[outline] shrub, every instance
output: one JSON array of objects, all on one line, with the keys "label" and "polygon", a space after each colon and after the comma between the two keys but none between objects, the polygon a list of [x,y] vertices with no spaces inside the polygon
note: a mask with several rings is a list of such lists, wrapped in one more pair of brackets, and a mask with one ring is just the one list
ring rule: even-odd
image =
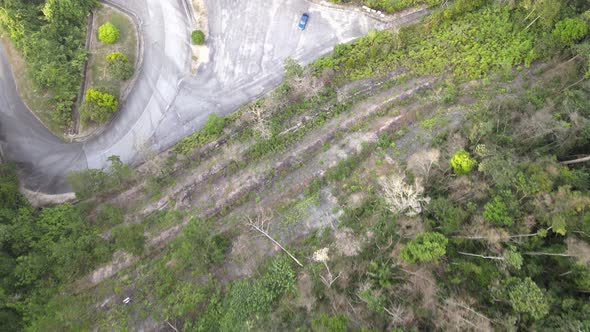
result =
[{"label": "shrub", "polygon": [[122,210],[111,204],[105,204],[101,206],[97,216],[97,223],[101,226],[106,226],[104,227],[110,226],[117,225],[123,222],[123,215]]},{"label": "shrub", "polygon": [[115,227],[112,232],[115,247],[126,251],[135,255],[140,255],[143,253],[145,241],[144,228],[143,224],[135,224],[127,226],[122,225]]},{"label": "shrub", "polygon": [[346,316],[341,314],[333,316],[324,314],[321,314],[320,316],[312,321],[312,331],[317,332],[343,332],[347,331],[348,319]]},{"label": "shrub", "polygon": [[[211,235],[211,225],[198,219],[191,219],[187,226],[183,229],[183,234],[177,241],[172,244],[173,252],[173,256],[183,261],[183,265],[204,268],[208,268],[223,261],[227,252],[231,247],[231,242],[228,235],[224,234]],[[202,252],[198,257],[194,255],[195,252]]]},{"label": "shrub", "polygon": [[453,169],[454,173],[458,175],[464,175],[470,173],[472,169],[477,163],[475,160],[471,159],[470,155],[466,150],[461,149],[454,154],[450,161],[450,165]]},{"label": "shrub", "polygon": [[225,119],[215,114],[210,114],[205,125],[201,130],[197,131],[191,135],[186,137],[177,143],[175,147],[175,151],[182,154],[186,154],[190,153],[193,149],[204,145],[215,139],[222,133],[226,123]]},{"label": "shrub", "polygon": [[553,31],[553,35],[560,40],[561,43],[571,46],[576,42],[584,38],[588,33],[589,28],[587,24],[584,20],[577,18],[566,18],[556,24]]},{"label": "shrub", "polygon": [[513,216],[515,208],[514,203],[515,198],[512,194],[506,193],[501,196],[496,196],[489,202],[484,206],[484,210],[483,215],[485,220],[492,222],[499,226],[510,226],[514,223]]},{"label": "shrub", "polygon": [[126,55],[120,52],[114,52],[106,56],[107,64],[107,68],[110,74],[115,78],[119,80],[126,80],[132,77],[134,70],[133,66]]},{"label": "shrub", "polygon": [[441,232],[445,234],[450,234],[459,230],[462,225],[467,219],[469,217],[469,213],[465,211],[460,207],[456,206],[452,201],[446,198],[441,197],[431,201],[428,206],[427,209],[429,216],[435,219]]},{"label": "shrub", "polygon": [[129,166],[122,163],[117,155],[108,157],[108,160],[111,164],[107,171],[99,169],[89,169],[70,172],[66,177],[67,182],[75,193],[78,199],[87,199],[117,188],[126,181],[130,179],[134,176],[133,171]]},{"label": "shrub", "polygon": [[262,319],[271,312],[274,303],[286,293],[295,289],[296,274],[291,267],[291,265],[287,258],[283,257],[272,259],[264,274],[255,279],[245,280],[239,280],[232,283],[226,295],[223,299],[222,308],[220,308],[218,322],[220,327],[210,330],[231,331],[243,331],[248,330],[248,326],[252,326],[256,321]]},{"label": "shrub", "polygon": [[304,70],[302,66],[295,60],[289,57],[284,60],[285,79],[287,79],[295,77],[300,76],[304,73]]},{"label": "shrub", "polygon": [[508,294],[509,300],[515,312],[520,313],[528,313],[533,319],[537,320],[542,318],[548,314],[549,310],[549,305],[542,291],[530,277],[526,277],[528,278],[521,280],[516,283],[509,289]]},{"label": "shrub", "polygon": [[199,30],[196,30],[192,32],[191,37],[193,44],[199,45],[203,45],[205,42],[205,35],[203,31]]},{"label": "shrub", "polygon": [[[312,66],[316,74],[327,68],[337,70],[339,76],[356,79],[370,77],[383,70],[390,71],[401,66],[421,75],[435,75],[449,72],[457,79],[474,79],[486,77],[491,71],[504,67],[508,64],[515,65],[523,63],[527,65],[540,56],[533,48],[536,40],[532,31],[518,28],[508,6],[485,6],[481,9],[476,10],[488,1],[483,0],[457,1],[438,16],[439,23],[424,23],[428,25],[401,28],[399,35],[387,30],[369,34],[350,44],[339,45],[335,47],[333,54],[315,61]],[[456,15],[456,20],[446,17]]]},{"label": "shrub", "polygon": [[117,42],[119,40],[120,36],[120,32],[118,28],[113,24],[110,22],[106,22],[106,23],[100,26],[98,30],[98,36],[99,40],[106,44],[113,44]]},{"label": "shrub", "polygon": [[107,121],[111,116],[117,110],[119,103],[116,97],[108,93],[92,88],[87,90],[83,104],[80,111],[82,119],[85,122],[91,120],[97,123],[101,124]]},{"label": "shrub", "polygon": [[225,125],[225,121],[224,118],[220,117],[216,114],[212,113],[214,114],[210,114],[205,125],[203,129],[203,132],[205,135],[215,137],[222,133],[223,130]]},{"label": "shrub", "polygon": [[106,190],[109,186],[110,180],[107,173],[98,169],[87,169],[89,170],[76,171],[70,172],[66,177],[67,183],[71,186],[73,191],[75,192],[78,199],[86,199]]},{"label": "shrub", "polygon": [[[15,164],[9,163],[0,163],[0,211],[4,212],[10,209],[16,210],[25,207],[29,204],[26,199],[19,191],[19,180],[16,172],[16,168]],[[1,216],[0,220],[2,220]]]},{"label": "shrub", "polygon": [[106,56],[106,60],[111,61],[116,60],[120,60],[126,62],[128,62],[128,57],[124,54],[120,52],[112,52]]},{"label": "shrub", "polygon": [[407,262],[413,263],[420,262],[427,262],[435,260],[445,255],[446,251],[446,247],[448,243],[448,239],[442,234],[435,232],[426,232],[418,235],[403,248],[400,253],[401,258]]}]

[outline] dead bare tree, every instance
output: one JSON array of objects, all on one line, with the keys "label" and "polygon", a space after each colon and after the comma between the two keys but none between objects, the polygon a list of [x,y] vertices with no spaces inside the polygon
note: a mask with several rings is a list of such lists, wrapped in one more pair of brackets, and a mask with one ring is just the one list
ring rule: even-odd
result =
[{"label": "dead bare tree", "polygon": [[590,161],[590,156],[586,156],[572,160],[564,161],[560,162],[561,164],[566,165],[574,164],[583,162]]},{"label": "dead bare tree", "polygon": [[266,103],[257,102],[252,104],[248,107],[248,111],[253,117],[254,126],[253,127],[256,132],[258,132],[263,139],[267,139],[271,136],[271,132],[268,123],[268,118]]},{"label": "dead bare tree", "polygon": [[389,308],[383,308],[386,313],[390,316],[394,325],[399,325],[403,323],[403,317],[405,313],[405,309],[400,305],[399,304],[397,305],[393,305]]},{"label": "dead bare tree", "polygon": [[395,213],[404,213],[408,216],[415,216],[422,212],[422,203],[428,202],[429,198],[423,197],[424,189],[420,178],[416,178],[414,184],[407,184],[405,181],[405,176],[401,174],[395,174],[387,178],[379,180],[382,187],[385,200],[390,210]]},{"label": "dead bare tree", "polygon": [[329,248],[323,248],[313,253],[313,259],[314,261],[323,263],[326,268],[327,272],[327,276],[320,275],[320,277],[323,283],[329,288],[330,288],[333,283],[341,276],[341,272],[340,271],[336,277],[335,278],[331,272],[327,263],[329,260],[328,251],[329,253]]},{"label": "dead bare tree", "polygon": [[269,223],[272,217],[268,212],[261,208],[260,208],[258,213],[255,219],[248,217],[248,221],[247,223],[249,227],[253,230],[258,232],[270,240],[288,255],[292,259],[300,266],[303,267],[303,264],[296,258],[284,247],[269,234]]},{"label": "dead bare tree", "polygon": [[541,252],[524,252],[521,254],[531,256],[550,256],[569,257],[575,257],[575,255],[563,253],[559,253]]},{"label": "dead bare tree", "polygon": [[[489,229],[485,235],[478,234],[470,236],[463,236],[461,235],[453,236],[453,238],[457,238],[471,240],[486,240],[489,242],[507,242],[516,239],[528,237],[532,237],[540,235],[542,232],[539,231],[534,233],[518,234],[511,235],[503,230],[493,229]],[[543,232],[547,232],[554,227],[551,226],[543,230]]]},{"label": "dead bare tree", "polygon": [[168,321],[166,320],[165,322],[167,323],[169,327],[171,327],[174,331],[178,332],[178,329]]},{"label": "dead bare tree", "polygon": [[461,331],[465,330],[486,331],[493,331],[492,325],[494,322],[489,318],[473,309],[467,304],[460,303],[463,301],[456,301],[450,298],[444,300],[444,302],[437,305],[438,308],[441,315],[438,317],[440,322],[437,325],[443,330],[450,330]]},{"label": "dead bare tree", "polygon": [[437,149],[430,149],[430,150],[415,152],[408,160],[408,167],[414,175],[419,176],[427,180],[432,166],[437,164],[440,157],[440,151]]},{"label": "dead bare tree", "polygon": [[296,76],[291,79],[290,83],[292,87],[292,93],[297,96],[301,95],[305,97],[309,97],[317,93],[324,86],[324,82],[320,79],[308,73],[304,73],[300,76]]}]

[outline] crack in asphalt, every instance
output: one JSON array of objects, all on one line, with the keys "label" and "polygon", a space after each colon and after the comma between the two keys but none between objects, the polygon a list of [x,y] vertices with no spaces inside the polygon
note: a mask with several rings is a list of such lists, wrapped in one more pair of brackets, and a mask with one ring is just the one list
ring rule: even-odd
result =
[{"label": "crack in asphalt", "polygon": [[[137,78],[118,114],[100,134],[83,142],[65,143],[55,137],[31,114],[18,95],[4,49],[0,44],[0,149],[4,158],[17,162],[23,184],[27,189],[47,193],[62,193],[70,190],[64,179],[67,172],[89,168],[104,168],[109,155],[116,154],[126,163],[140,162],[141,146],[148,145],[156,152],[167,148],[204,125],[209,114],[226,115],[267,92],[282,81],[282,61],[289,56],[302,63],[308,63],[331,50],[335,44],[349,41],[368,33],[370,29],[384,29],[384,24],[355,11],[344,11],[321,6],[302,0],[204,0],[208,9],[210,62],[201,64],[194,78],[190,73],[191,55],[190,37],[191,15],[184,0],[105,0],[104,2],[123,11],[133,17],[143,43],[142,66],[138,71]],[[303,31],[298,30],[296,25],[302,12],[310,13],[310,25]]]}]

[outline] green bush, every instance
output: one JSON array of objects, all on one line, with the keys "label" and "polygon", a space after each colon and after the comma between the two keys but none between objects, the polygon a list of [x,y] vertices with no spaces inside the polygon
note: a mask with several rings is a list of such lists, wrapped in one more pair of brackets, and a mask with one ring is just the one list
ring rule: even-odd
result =
[{"label": "green bush", "polygon": [[119,80],[127,80],[132,77],[134,72],[134,68],[126,55],[120,52],[114,52],[106,55],[107,64],[107,68],[110,74],[115,78]]},{"label": "green bush", "polygon": [[304,68],[295,60],[289,57],[284,60],[284,63],[285,79],[289,79],[295,77],[301,76],[304,72]]},{"label": "green bush", "polygon": [[514,222],[513,215],[516,211],[515,212],[516,207],[514,202],[515,198],[512,194],[506,193],[501,194],[503,195],[496,196],[489,202],[484,206],[484,210],[483,215],[485,220],[494,223],[499,226],[511,226]]},{"label": "green bush", "polygon": [[99,226],[106,227],[117,225],[123,222],[123,215],[122,210],[111,204],[105,204],[101,206],[97,216],[97,223]]},{"label": "green bush", "polygon": [[[420,75],[435,75],[452,72],[454,78],[471,80],[484,77],[494,70],[502,68],[508,65],[529,64],[539,56],[534,47],[537,36],[531,31],[519,27],[508,6],[488,6],[478,9],[486,0],[465,0],[454,3],[449,15],[458,15],[456,19],[440,19],[438,23],[428,22],[421,26],[403,27],[398,35],[388,30],[378,32],[374,31],[350,44],[337,45],[332,55],[317,60],[312,65],[316,73],[328,67],[334,69],[342,76],[353,79],[372,77],[383,71],[391,71],[397,68],[406,68]],[[474,12],[465,14],[464,9]]]},{"label": "green bush", "polygon": [[312,331],[317,332],[347,332],[348,319],[345,315],[341,314],[334,316],[327,315],[322,313],[320,316],[312,321]]},{"label": "green bush", "polygon": [[203,129],[203,133],[208,136],[214,137],[217,136],[222,133],[223,130],[225,125],[225,121],[224,118],[220,117],[216,114],[212,113],[213,114],[210,114],[205,125]]},{"label": "green bush", "polygon": [[[184,227],[182,236],[172,244],[172,252],[174,257],[182,260],[184,265],[188,266],[192,266],[196,268],[208,268],[223,261],[227,252],[231,247],[231,242],[226,234],[221,234],[212,235],[211,225],[198,219],[191,219],[188,224]],[[195,256],[194,252],[200,252],[200,255]]]},{"label": "green bush", "polygon": [[145,241],[144,228],[143,224],[134,224],[132,225],[122,225],[115,227],[112,231],[112,235],[115,248],[124,250],[135,255],[140,255],[143,253]]},{"label": "green bush", "polygon": [[107,173],[98,169],[87,169],[89,170],[75,171],[71,172],[66,176],[66,180],[76,194],[77,199],[85,199],[90,198],[97,194],[106,190],[110,185],[110,180]]},{"label": "green bush", "polygon": [[578,18],[567,18],[558,22],[557,23],[553,31],[553,35],[562,43],[566,45],[571,46],[576,42],[582,40],[588,33],[589,27],[585,20]]},{"label": "green bush", "polygon": [[432,200],[427,207],[427,212],[430,217],[434,218],[437,224],[437,229],[440,229],[443,234],[450,234],[458,231],[462,225],[467,219],[469,217],[469,213],[464,210],[460,207],[456,206],[452,201],[447,198],[440,197]]},{"label": "green bush", "polygon": [[0,222],[5,222],[4,218],[8,219],[12,216],[6,212],[10,209],[15,210],[28,206],[28,203],[26,199],[19,191],[19,180],[16,171],[15,165],[11,163],[0,163]]},{"label": "green bush", "polygon": [[84,101],[80,110],[82,121],[87,122],[90,120],[96,123],[101,124],[109,120],[111,116],[115,113],[118,107],[119,103],[116,97],[103,91],[91,88],[87,90]]},{"label": "green bush", "polygon": [[134,177],[134,172],[129,166],[122,163],[118,156],[113,155],[107,159],[111,164],[107,171],[99,169],[89,169],[71,172],[66,176],[66,180],[76,194],[77,199],[88,199],[100,195],[101,193],[120,188],[120,186],[130,180]]},{"label": "green bush", "polygon": [[98,30],[98,36],[99,40],[106,44],[113,44],[117,42],[119,40],[120,36],[120,31],[115,25],[110,22],[106,22],[106,23],[100,26]]},{"label": "green bush", "polygon": [[518,281],[513,286],[509,288],[508,293],[509,300],[515,312],[529,314],[533,319],[537,320],[542,318],[548,314],[549,310],[549,305],[542,291],[530,277]]},{"label": "green bush", "polygon": [[[220,306],[213,312],[208,315],[215,314],[215,323],[220,325],[215,328],[209,326],[207,330],[232,331],[243,331],[248,330],[248,326],[255,325],[257,320],[261,320],[272,311],[274,303],[284,294],[294,290],[296,277],[295,273],[291,267],[290,261],[285,257],[281,257],[272,260],[263,275],[255,279],[247,280],[240,280],[232,283]],[[211,324],[211,320],[206,317],[201,317],[201,321]]]},{"label": "green bush", "polygon": [[427,262],[436,260],[446,254],[446,247],[448,243],[448,239],[442,234],[435,232],[426,232],[417,235],[415,239],[411,241],[403,247],[400,253],[401,258],[407,262],[413,263],[420,262]]},{"label": "green bush", "polygon": [[455,174],[460,175],[465,175],[471,172],[472,168],[478,163],[475,160],[471,159],[470,155],[466,150],[461,149],[456,152],[453,156],[450,161],[450,165],[452,168]]},{"label": "green bush", "polygon": [[201,130],[196,132],[191,135],[186,137],[176,144],[175,151],[182,154],[188,154],[194,149],[198,147],[202,146],[215,139],[222,133],[224,128],[226,124],[226,120],[213,113],[214,114],[210,114],[205,125]]},{"label": "green bush", "polygon": [[198,45],[203,45],[205,42],[205,35],[203,31],[199,30],[194,30],[191,35],[192,43]]},{"label": "green bush", "polygon": [[[78,205],[66,203],[42,209],[33,209],[19,191],[18,179],[13,164],[0,164],[0,231],[2,242],[0,249],[0,318],[2,331],[22,331],[31,328],[31,322],[34,317],[45,313],[45,304],[68,285],[92,269],[94,265],[110,258],[111,252],[107,243],[100,238],[85,218]],[[46,330],[48,326],[44,326],[33,330]]]}]

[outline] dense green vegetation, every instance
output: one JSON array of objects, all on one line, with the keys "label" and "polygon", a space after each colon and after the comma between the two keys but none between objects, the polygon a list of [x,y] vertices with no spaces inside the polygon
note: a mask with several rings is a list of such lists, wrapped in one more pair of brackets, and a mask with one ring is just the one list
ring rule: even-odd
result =
[{"label": "dense green vegetation", "polygon": [[133,64],[129,60],[128,56],[120,52],[112,52],[106,56],[107,64],[107,68],[110,73],[115,79],[122,80],[127,80],[132,77],[134,70]]},{"label": "dense green vegetation", "polygon": [[216,114],[212,113],[209,116],[204,126],[201,130],[197,131],[191,135],[186,137],[176,144],[175,151],[182,154],[187,154],[197,148],[206,144],[212,141],[218,137],[223,131],[227,119],[220,117]]},{"label": "dense green vegetation", "polygon": [[87,52],[85,46],[86,33],[89,13],[96,4],[96,0],[24,0],[20,1],[10,0],[1,0],[0,5],[0,24],[4,30],[8,31],[11,39],[16,47],[21,51],[27,64],[29,74],[39,88],[50,93],[53,99],[53,121],[65,128],[73,124],[72,109],[78,93],[83,73],[84,64],[87,58]]},{"label": "dense green vegetation", "polygon": [[473,168],[477,163],[476,161],[472,159],[467,151],[461,149],[454,154],[450,161],[450,165],[452,168],[455,174],[460,175],[464,175],[470,173]]},{"label": "dense green vegetation", "polygon": [[106,22],[106,23],[100,26],[98,30],[98,37],[100,41],[106,44],[113,44],[117,42],[119,40],[120,36],[120,31],[115,25],[110,22]]},{"label": "dense green vegetation", "polygon": [[43,306],[50,298],[68,284],[100,262],[110,258],[111,250],[109,244],[97,235],[96,230],[87,222],[79,208],[68,203],[38,211],[32,208],[18,190],[18,182],[13,166],[9,164],[0,164],[0,232],[1,236],[0,271],[0,315],[3,330],[14,331],[21,329],[24,322],[29,322],[35,315],[43,315]]},{"label": "dense green vegetation", "polygon": [[85,97],[80,112],[82,121],[86,123],[90,121],[100,124],[104,123],[109,120],[112,115],[118,110],[119,102],[115,96],[107,92],[91,88],[86,91]]},{"label": "dense green vegetation", "polygon": [[406,261],[411,263],[422,262],[427,262],[435,260],[445,255],[448,241],[445,236],[439,233],[433,232],[431,233],[421,233],[413,240],[408,243],[400,252],[400,257]]},{"label": "dense green vegetation", "polygon": [[108,161],[112,164],[105,170],[93,169],[71,172],[66,178],[73,191],[76,193],[76,197],[80,199],[85,199],[92,198],[111,191],[120,189],[126,184],[133,180],[134,172],[128,165],[123,164],[118,156],[109,156]]},{"label": "dense green vegetation", "polygon": [[[168,201],[169,209],[158,208],[134,220],[113,205],[97,203],[108,194],[125,188],[136,176],[114,155],[109,169],[74,172],[67,178],[80,199],[87,199],[78,205],[65,204],[35,211],[18,192],[18,182],[11,165],[0,166],[1,314],[12,330],[27,326],[34,330],[130,330],[147,321],[184,331],[300,330],[325,331],[458,330],[588,330],[590,313],[590,170],[585,159],[564,163],[590,154],[590,41],[588,37],[589,3],[582,1],[511,1],[457,0],[417,26],[404,28],[399,32],[374,32],[352,44],[336,46],[334,53],[304,68],[290,61],[286,65],[288,80],[275,93],[288,102],[267,120],[268,134],[248,129],[238,133],[228,132],[235,119],[211,116],[203,129],[178,143],[173,152],[187,156],[214,140],[253,140],[244,157],[248,162],[285,151],[313,129],[353,109],[351,103],[338,103],[336,89],[356,78],[373,78],[401,68],[411,75],[444,75],[447,79],[405,103],[434,111],[394,132],[382,132],[378,139],[319,175],[302,190],[304,195],[274,210],[286,228],[300,221],[305,211],[320,204],[331,204],[327,209],[335,215],[330,226],[284,245],[305,265],[297,267],[288,256],[276,254],[246,272],[231,265],[251,258],[242,218],[249,205],[235,204],[244,209],[226,219],[220,211],[207,220],[198,219],[201,211],[173,210],[176,202]],[[68,289],[71,283],[118,249],[146,259],[92,290]],[[178,158],[172,153],[155,175],[148,178],[143,188],[157,198],[169,183]],[[293,80],[303,79],[311,71],[320,77],[329,73],[334,80],[312,96],[294,95]],[[183,232],[164,247],[148,252],[146,234],[184,223]],[[286,133],[290,118],[310,116],[301,129]],[[131,294],[133,301],[128,307],[116,302]],[[255,207],[264,197],[245,197]],[[111,231],[106,241],[96,231]],[[397,115],[395,110],[384,110],[382,114]],[[383,176],[401,181],[380,181]],[[420,160],[429,167],[415,167]]]},{"label": "dense green vegetation", "polygon": [[541,57],[554,45],[549,38],[542,38],[544,32],[536,27],[528,30],[518,25],[526,17],[526,12],[512,9],[507,6],[486,6],[477,11],[462,9],[456,12],[469,11],[465,14],[454,17],[455,8],[475,3],[480,5],[486,1],[458,1],[452,6],[431,16],[425,24],[403,28],[399,35],[387,30],[379,32],[373,31],[367,36],[351,44],[337,45],[333,54],[315,63],[318,71],[332,67],[350,78],[363,78],[398,67],[410,68],[414,73],[422,75],[434,75],[450,72],[461,79],[473,79],[485,77],[491,71],[522,64],[529,65],[532,61]]}]

